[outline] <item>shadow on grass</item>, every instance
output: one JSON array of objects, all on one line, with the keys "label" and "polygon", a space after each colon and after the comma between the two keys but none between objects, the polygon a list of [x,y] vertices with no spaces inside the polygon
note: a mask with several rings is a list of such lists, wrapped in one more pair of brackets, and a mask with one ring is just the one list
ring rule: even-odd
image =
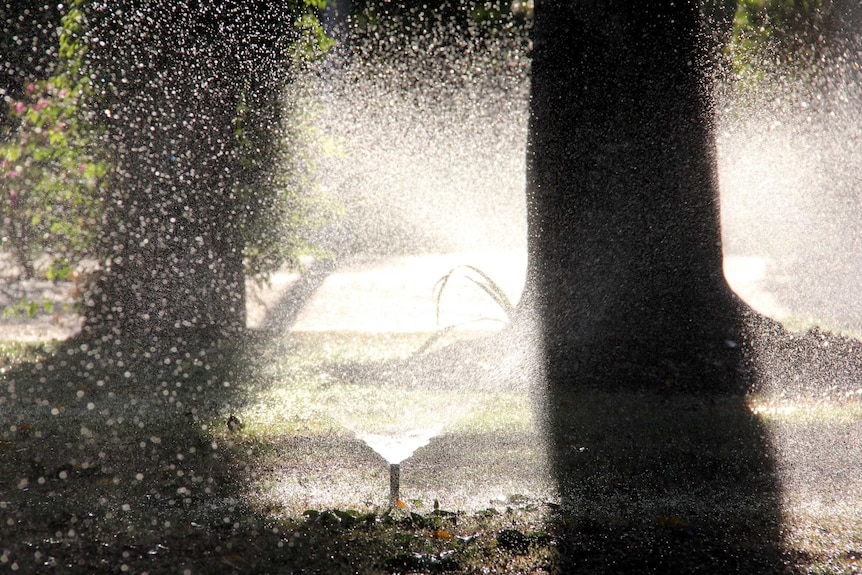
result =
[{"label": "shadow on grass", "polygon": [[[344,497],[357,505],[300,512],[296,502],[279,505],[277,497],[260,496],[268,481],[306,483],[305,495],[332,482],[348,485],[357,473],[375,474],[369,485],[380,485],[380,502],[386,497],[385,464],[346,434],[279,436],[270,441],[244,429],[228,430],[228,416],[241,411],[260,382],[252,368],[273,360],[266,345],[209,344],[178,339],[168,342],[64,342],[43,348],[23,347],[0,356],[4,394],[0,407],[0,560],[22,572],[94,573],[98,572],[207,573],[323,572],[327,573],[476,572],[486,567],[502,572],[617,573],[785,573],[803,570],[807,558],[785,551],[781,539],[782,517],[772,446],[761,421],[753,416],[744,396],[635,390],[551,389],[548,433],[552,469],[561,501],[514,493],[484,509],[463,512],[433,508],[428,496],[423,506],[388,511],[356,493]],[[444,436],[405,464],[405,488],[446,501],[446,489],[501,467],[527,485],[545,471],[539,457],[531,464],[521,448],[541,449],[535,440],[497,431],[483,442],[468,434]],[[414,375],[469,374],[471,360],[479,367],[502,364],[490,352],[503,347],[477,341],[480,354],[472,356],[464,346],[420,359]],[[403,375],[404,362],[379,362],[377,372]],[[317,344],[308,341],[292,352],[303,357]],[[447,369],[442,360],[458,361]]]},{"label": "shadow on grass", "polygon": [[[747,394],[755,382],[751,359],[757,350],[748,335],[761,329],[759,316],[731,296],[716,299],[702,321],[676,322],[661,314],[620,314],[615,311],[588,317],[582,330],[560,321],[560,307],[548,306],[541,315],[542,333],[541,368],[545,391],[544,408],[551,471],[561,498],[560,507],[549,519],[559,544],[560,573],[618,574],[641,573],[788,573],[791,561],[782,539],[781,487],[775,466],[775,451],[763,422],[750,409]],[[687,311],[680,317],[696,317]]]},{"label": "shadow on grass", "polygon": [[[591,364],[586,378],[563,365],[549,366],[546,407],[552,471],[563,501],[551,520],[558,538],[562,573],[800,573],[819,561],[824,549],[787,540],[785,535],[794,529],[782,510],[788,469],[778,470],[779,453],[773,443],[774,431],[752,410],[746,390],[805,401],[847,397],[862,371],[862,342],[848,337],[814,331],[794,335],[772,320],[745,309],[738,315],[737,335],[711,351],[698,336],[674,346],[661,341],[624,347],[603,346],[583,358]],[[800,452],[786,453],[786,444],[780,457],[801,457]],[[798,429],[803,434],[816,433],[814,427]]]},{"label": "shadow on grass", "polygon": [[553,447],[550,456],[562,498],[561,507],[552,518],[558,538],[563,573],[785,573],[785,558],[782,547],[779,488],[772,464],[771,449],[765,430],[741,397],[665,396],[657,393],[620,392],[576,392],[550,398],[558,406],[552,410]]},{"label": "shadow on grass", "polygon": [[[471,515],[430,506],[390,510],[357,500],[357,508],[313,509],[304,514],[282,508],[256,493],[269,473],[284,483],[286,478],[323,483],[342,466],[375,470],[385,468],[369,450],[343,434],[280,438],[271,445],[236,423],[232,432],[227,423],[231,414],[241,412],[256,384],[250,365],[270,361],[263,343],[244,349],[234,344],[214,344],[177,338],[170,341],[70,341],[41,346],[13,346],[0,355],[4,400],[0,405],[0,561],[22,573],[60,572],[65,573],[223,573],[235,570],[246,573],[385,573],[458,571],[486,564],[525,563],[519,545],[498,547],[497,533],[503,524],[525,533],[540,511],[528,501],[498,502],[500,509]],[[434,477],[435,452],[416,460],[417,469],[428,466],[423,476]],[[385,478],[381,477],[381,500],[385,494]],[[542,554],[548,551],[548,541],[542,540]]]},{"label": "shadow on grass", "polygon": [[[25,573],[53,570],[66,573],[132,572],[182,572],[181,567],[199,568],[230,554],[238,535],[260,527],[247,517],[240,496],[242,477],[235,446],[214,441],[212,432],[243,402],[242,383],[245,376],[244,355],[233,346],[203,343],[178,337],[169,341],[70,340],[35,348],[19,348],[19,357],[6,352],[2,380],[6,394],[0,412],[0,490],[5,521],[0,526],[4,551],[3,562]],[[239,536],[249,544],[256,544],[253,539]]]}]

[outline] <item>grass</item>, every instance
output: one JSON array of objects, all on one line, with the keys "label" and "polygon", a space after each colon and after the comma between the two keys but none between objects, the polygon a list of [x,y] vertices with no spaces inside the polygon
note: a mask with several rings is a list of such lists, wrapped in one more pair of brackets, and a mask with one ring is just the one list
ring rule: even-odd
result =
[{"label": "grass", "polygon": [[388,427],[411,429],[433,428],[442,425],[449,433],[484,432],[522,432],[535,429],[530,402],[522,393],[475,391],[465,397],[447,390],[401,389],[390,386],[376,386],[336,383],[315,387],[290,382],[264,391],[257,396],[255,402],[245,406],[239,414],[240,420],[248,422],[243,431],[262,440],[301,433],[337,433],[339,429],[373,431],[379,427],[382,433]]},{"label": "grass", "polygon": [[[236,351],[229,346],[201,347],[192,342],[1,344],[0,358],[0,568],[21,572],[246,573],[559,572],[563,561],[576,561],[590,572],[609,572],[609,557],[617,557],[617,572],[658,571],[677,555],[687,557],[684,572],[699,572],[702,558],[721,556],[729,567],[742,555],[755,555],[776,535],[795,573],[856,573],[862,565],[862,521],[858,513],[855,437],[862,428],[862,411],[856,401],[783,401],[752,396],[742,409],[735,401],[625,393],[575,392],[554,408],[553,433],[546,443],[525,392],[466,388],[455,394],[425,386],[365,385],[344,376],[355,363],[406,359],[427,340],[427,334],[298,333],[282,345]],[[387,508],[388,466],[344,425],[368,428],[379,423],[375,410],[403,409],[402,417],[446,419],[441,435],[402,464],[402,507]],[[572,488],[559,499],[552,472]],[[775,449],[766,464],[759,458],[764,445]],[[817,482],[830,474],[837,483],[828,489]],[[243,424],[229,429],[230,415]],[[641,557],[639,549],[659,550]]]},{"label": "grass", "polygon": [[862,421],[862,403],[855,400],[847,401],[839,401],[828,399],[809,399],[804,401],[792,400],[777,400],[760,396],[752,396],[749,401],[750,409],[767,423],[785,428],[792,426],[804,429],[810,427],[852,425]]}]

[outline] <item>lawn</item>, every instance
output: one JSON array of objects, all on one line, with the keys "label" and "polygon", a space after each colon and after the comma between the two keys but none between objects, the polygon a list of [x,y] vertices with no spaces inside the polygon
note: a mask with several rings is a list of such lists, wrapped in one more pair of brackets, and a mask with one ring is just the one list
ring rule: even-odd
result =
[{"label": "lawn", "polygon": [[[764,565],[791,572],[857,573],[862,561],[862,523],[858,511],[862,410],[856,401],[752,396],[744,400],[579,391],[557,409],[557,423],[544,425],[533,409],[542,401],[522,387],[466,381],[461,387],[427,385],[410,379],[407,358],[426,341],[427,334],[296,333],[281,343],[203,346],[188,341],[8,343],[0,346],[0,568],[21,572],[128,573],[534,573],[557,572],[561,564],[582,566],[582,572],[707,572],[715,564],[739,572]],[[389,464],[356,436],[416,427],[437,429],[438,435],[402,464],[400,502],[388,507]]]}]

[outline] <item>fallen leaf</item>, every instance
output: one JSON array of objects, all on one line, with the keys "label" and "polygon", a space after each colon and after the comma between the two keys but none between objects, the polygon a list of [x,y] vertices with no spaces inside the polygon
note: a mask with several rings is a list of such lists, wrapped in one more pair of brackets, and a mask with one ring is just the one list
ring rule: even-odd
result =
[{"label": "fallen leaf", "polygon": [[227,426],[230,431],[234,433],[237,433],[242,430],[243,426],[244,426],[242,422],[239,418],[232,414],[231,414],[227,421]]},{"label": "fallen leaf", "polygon": [[395,503],[399,508],[406,509],[408,506],[404,501],[399,498],[400,499],[396,499]]},{"label": "fallen leaf", "polygon": [[448,540],[453,538],[452,534],[445,530],[438,529],[431,532],[431,538],[438,539]]}]

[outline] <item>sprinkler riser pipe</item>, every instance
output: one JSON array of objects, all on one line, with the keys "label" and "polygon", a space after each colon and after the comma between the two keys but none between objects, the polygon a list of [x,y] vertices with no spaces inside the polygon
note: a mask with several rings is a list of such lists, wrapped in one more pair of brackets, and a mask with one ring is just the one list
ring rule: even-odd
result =
[{"label": "sprinkler riser pipe", "polygon": [[390,489],[389,502],[390,506],[395,506],[399,498],[400,486],[400,464],[390,464]]}]

